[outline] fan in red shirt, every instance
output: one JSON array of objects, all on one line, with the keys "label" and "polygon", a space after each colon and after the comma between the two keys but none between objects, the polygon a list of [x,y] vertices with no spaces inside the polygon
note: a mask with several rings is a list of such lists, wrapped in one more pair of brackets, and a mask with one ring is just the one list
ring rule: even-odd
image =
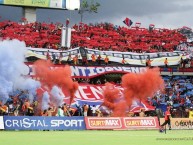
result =
[{"label": "fan in red shirt", "polygon": [[165,113],[165,122],[161,125],[160,130],[161,131],[165,130],[164,129],[163,130],[164,126],[168,124],[169,128],[170,131],[171,129],[171,117],[170,108],[168,105],[167,110]]}]

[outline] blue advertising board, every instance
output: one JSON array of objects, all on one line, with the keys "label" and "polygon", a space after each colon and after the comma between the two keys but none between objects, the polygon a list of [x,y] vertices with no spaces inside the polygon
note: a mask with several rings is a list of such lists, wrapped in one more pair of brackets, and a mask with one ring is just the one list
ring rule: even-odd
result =
[{"label": "blue advertising board", "polygon": [[24,116],[4,116],[4,124],[5,130],[84,130],[86,129],[85,124],[84,117],[50,117]]}]

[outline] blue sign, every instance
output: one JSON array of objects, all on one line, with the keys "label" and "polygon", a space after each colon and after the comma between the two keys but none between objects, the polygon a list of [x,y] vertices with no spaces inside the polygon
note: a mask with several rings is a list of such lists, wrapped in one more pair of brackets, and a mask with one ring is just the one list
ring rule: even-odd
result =
[{"label": "blue sign", "polygon": [[28,116],[4,116],[4,122],[5,130],[84,130],[86,129],[85,124],[84,117],[46,117]]}]

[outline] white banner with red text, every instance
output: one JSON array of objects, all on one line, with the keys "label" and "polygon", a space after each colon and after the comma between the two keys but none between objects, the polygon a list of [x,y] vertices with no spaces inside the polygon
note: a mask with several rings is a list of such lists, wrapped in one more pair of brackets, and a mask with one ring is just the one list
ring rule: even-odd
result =
[{"label": "white banner with red text", "polygon": [[124,130],[135,129],[133,130],[142,129],[158,129],[159,127],[159,125],[157,117],[101,117],[103,118],[97,117],[85,117],[85,119],[86,129],[97,130],[95,129],[104,130]]}]

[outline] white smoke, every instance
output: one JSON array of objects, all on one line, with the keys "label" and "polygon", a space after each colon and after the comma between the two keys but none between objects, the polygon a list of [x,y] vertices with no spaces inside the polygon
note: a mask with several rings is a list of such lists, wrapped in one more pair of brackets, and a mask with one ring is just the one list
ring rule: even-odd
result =
[{"label": "white smoke", "polygon": [[42,104],[42,110],[47,110],[49,108],[50,98],[49,100],[50,97],[47,91],[43,93]]},{"label": "white smoke", "polygon": [[57,106],[61,106],[64,102],[64,97],[65,97],[60,88],[56,86],[53,86],[51,92],[52,97],[53,95],[54,102],[55,102]]},{"label": "white smoke", "polygon": [[[34,98],[34,97],[36,94],[36,90],[41,86],[40,82],[32,79],[31,78],[20,78],[19,82],[18,80],[17,83],[17,87],[19,84],[20,88],[20,89],[25,90],[27,90],[29,95],[29,98],[28,98],[31,104],[33,102]],[[23,81],[21,80],[23,79]]]},{"label": "white smoke", "polygon": [[9,81],[6,80],[0,76],[0,102],[1,100],[3,104],[7,102],[6,101],[9,97],[8,92],[11,92],[13,89],[13,83]]},{"label": "white smoke", "polygon": [[28,90],[28,92],[34,95],[36,91],[37,88],[40,87],[40,83],[30,78],[26,78],[22,75],[25,75],[28,70],[25,69],[29,68],[24,64],[25,60],[25,55],[27,51],[27,49],[24,42],[21,42],[17,40],[6,40],[4,41],[0,41],[0,100],[4,103],[6,102],[11,92],[17,89],[22,89]]}]

